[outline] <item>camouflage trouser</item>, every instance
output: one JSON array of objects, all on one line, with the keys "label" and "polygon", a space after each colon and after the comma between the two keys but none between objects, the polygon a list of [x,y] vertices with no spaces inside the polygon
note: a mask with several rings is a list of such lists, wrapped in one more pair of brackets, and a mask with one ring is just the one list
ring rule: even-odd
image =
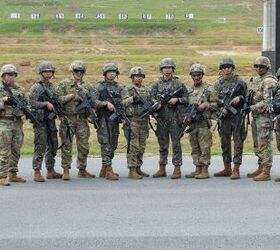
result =
[{"label": "camouflage trouser", "polygon": [[252,128],[252,134],[254,146],[255,154],[258,158],[258,164],[262,164],[268,166],[272,166],[273,155],[271,143],[272,139],[272,130],[269,118],[267,116],[263,115],[258,115],[260,116],[253,117],[253,120],[251,124]]},{"label": "camouflage trouser", "polygon": [[100,121],[100,126],[97,132],[98,141],[100,145],[101,149],[101,153],[102,161],[103,166],[112,165],[112,160],[114,157],[114,153],[116,149],[118,144],[119,130],[119,123],[116,121],[108,121],[106,125],[105,114]]},{"label": "camouflage trouser", "polygon": [[182,152],[180,139],[178,135],[178,132],[180,128],[178,124],[176,119],[175,118],[162,121],[164,120],[159,120],[156,131],[157,135],[157,137],[160,148],[159,153],[160,151],[160,157],[159,164],[162,165],[166,165],[168,160],[168,156],[169,142],[170,138],[168,137],[171,137],[172,144],[173,154],[172,162],[174,166],[181,166],[182,164]]},{"label": "camouflage trouser", "polygon": [[204,165],[205,166],[209,166],[210,164],[211,154],[212,138],[212,134],[209,128],[207,127],[202,127],[200,128],[194,128],[189,134],[189,139],[192,150],[191,153],[193,160],[193,164],[196,166],[200,166]]},{"label": "camouflage trouser", "polygon": [[127,144],[130,144],[129,148],[129,152],[127,154],[127,164],[128,168],[142,166],[143,162],[143,157],[146,145],[146,139],[148,138],[149,132],[148,120],[144,119],[138,120],[140,119],[136,120],[131,119],[131,127],[130,138],[130,142],[128,141],[129,139],[129,129],[126,127],[124,127],[124,133],[127,140]]},{"label": "camouflage trouser", "polygon": [[45,156],[45,165],[47,169],[54,167],[55,163],[55,158],[58,147],[58,145],[57,130],[51,129],[54,131],[48,131],[46,123],[40,123],[40,127],[34,128],[34,149],[33,160],[32,165],[33,163],[33,169],[41,169],[42,164],[44,156]]},{"label": "camouflage trouser", "polygon": [[[223,118],[221,123],[220,130],[220,136],[222,152],[223,160],[224,163],[231,163],[233,160],[233,163],[237,165],[241,165],[242,163],[243,144],[243,140],[241,138],[241,116],[237,115],[233,116],[230,116]],[[234,147],[234,155],[232,160],[232,158],[231,137],[233,137]]]},{"label": "camouflage trouser", "polygon": [[87,158],[89,151],[89,140],[90,132],[88,122],[86,118],[75,115],[70,115],[66,117],[69,119],[69,124],[74,134],[71,134],[71,141],[67,136],[67,128],[63,120],[60,125],[59,133],[61,140],[62,145],[61,150],[61,155],[62,159],[61,163],[63,168],[68,167],[66,168],[71,168],[72,158],[72,146],[73,136],[75,135],[76,139],[77,149],[77,169],[86,169],[87,163]]},{"label": "camouflage trouser", "polygon": [[16,121],[2,118],[0,120],[0,177],[7,177],[8,171],[14,172],[18,172],[18,163],[20,156],[20,150],[22,146],[24,137],[22,125],[23,127],[23,123],[21,119],[19,119]]},{"label": "camouflage trouser", "polygon": [[277,116],[275,120],[275,124],[274,129],[275,127],[276,142],[277,148],[279,152],[280,150],[280,116]]}]

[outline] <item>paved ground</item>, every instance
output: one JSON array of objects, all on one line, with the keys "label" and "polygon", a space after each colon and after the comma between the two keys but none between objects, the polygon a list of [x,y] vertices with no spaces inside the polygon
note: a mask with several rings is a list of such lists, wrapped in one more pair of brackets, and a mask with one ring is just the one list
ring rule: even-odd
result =
[{"label": "paved ground", "polygon": [[[0,221],[1,225],[0,234],[0,249],[133,249],[279,249],[280,241],[280,184],[273,181],[257,183],[245,177],[245,174],[255,168],[256,157],[246,156],[244,160],[241,180],[233,181],[226,178],[211,178],[207,180],[182,179],[174,181],[169,178],[158,179],[148,178],[138,181],[128,179],[125,158],[117,158],[114,162],[115,168],[119,173],[121,177],[118,182],[112,182],[99,178],[90,180],[75,178],[68,182],[60,180],[51,180],[41,184],[32,181],[31,158],[23,158],[20,163],[20,173],[28,179],[27,184],[15,184],[9,187],[0,187]],[[157,169],[157,157],[145,158],[144,170],[152,174]],[[90,158],[88,169],[96,173],[100,170],[100,159]],[[221,157],[213,157],[212,164],[210,170],[211,175],[221,167]],[[275,158],[272,174],[273,178],[280,174],[280,156]],[[193,169],[190,157],[184,157],[183,173],[189,172]],[[71,174],[75,177],[77,170],[73,168]],[[169,177],[173,169],[169,166]]]}]

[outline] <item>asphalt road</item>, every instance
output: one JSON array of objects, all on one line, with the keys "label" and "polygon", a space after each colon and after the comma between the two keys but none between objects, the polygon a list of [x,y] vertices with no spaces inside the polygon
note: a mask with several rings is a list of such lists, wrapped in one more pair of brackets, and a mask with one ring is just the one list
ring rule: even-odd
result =
[{"label": "asphalt road", "polygon": [[[116,249],[279,249],[280,243],[280,184],[273,181],[263,182],[255,182],[246,177],[246,173],[255,169],[257,159],[253,156],[245,156],[241,171],[242,179],[234,181],[227,178],[218,178],[212,177],[207,180],[183,179],[177,180],[171,180],[172,168],[171,163],[168,170],[169,177],[159,179],[147,178],[138,181],[127,179],[126,158],[115,158],[114,163],[114,169],[122,176],[118,182],[107,181],[101,178],[89,179],[80,179],[76,178],[77,171],[74,165],[71,171],[73,179],[69,181],[55,180],[48,180],[44,183],[36,183],[32,181],[31,158],[22,158],[20,162],[20,174],[29,180],[24,184],[14,184],[9,187],[0,187],[0,249]],[[153,174],[157,168],[157,157],[146,157],[144,163],[143,170]],[[95,173],[99,172],[101,160],[97,158],[89,158],[88,170]],[[221,156],[213,157],[210,169],[211,176],[221,168],[222,163]],[[271,173],[273,178],[280,174],[280,157],[276,156],[274,160],[274,166]],[[184,156],[183,174],[190,172],[193,168],[191,158]]]}]

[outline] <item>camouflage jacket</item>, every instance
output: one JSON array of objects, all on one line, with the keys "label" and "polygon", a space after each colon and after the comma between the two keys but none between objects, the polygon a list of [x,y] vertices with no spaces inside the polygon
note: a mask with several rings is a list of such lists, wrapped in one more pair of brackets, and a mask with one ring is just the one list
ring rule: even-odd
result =
[{"label": "camouflage jacket", "polygon": [[[5,85],[3,81],[1,81],[0,84],[0,117],[5,117],[9,118],[13,117],[12,111],[13,113],[13,107],[10,105],[5,104],[3,100],[3,97],[7,97],[12,95],[6,90],[5,89]],[[25,97],[25,92],[23,88],[18,86],[17,84],[12,84],[14,85],[8,85],[9,90],[10,89],[14,96],[16,96],[20,95]],[[21,110],[18,114],[18,116],[22,116],[24,115],[22,111]]]},{"label": "camouflage jacket", "polygon": [[[122,95],[123,99],[123,104],[125,105],[126,109],[126,113],[128,117],[139,118],[140,118],[144,103],[137,104],[133,104],[133,97],[136,96],[137,96],[136,91],[138,92],[138,93],[143,99],[144,100],[148,101],[150,98],[150,90],[146,87],[142,85],[139,87],[133,84],[131,84],[124,88]],[[145,118],[148,119],[148,117]]]},{"label": "camouflage jacket", "polygon": [[189,104],[199,104],[197,105],[204,103],[208,104],[209,108],[201,113],[204,119],[203,119],[195,124],[192,125],[198,127],[211,124],[209,123],[211,122],[207,120],[212,117],[213,111],[217,110],[217,105],[218,99],[217,94],[213,87],[205,82],[202,82],[202,84],[198,86],[193,86],[190,90],[188,96],[189,100]]},{"label": "camouflage jacket", "polygon": [[[234,97],[240,96],[240,103],[233,107],[237,109],[238,113],[240,113],[242,106],[246,93],[247,89],[247,85],[245,81],[238,75],[233,75],[232,77],[228,79],[224,79],[223,77],[218,78],[214,85],[214,88],[217,93],[219,99],[218,104],[219,106],[221,103],[221,101],[226,94],[230,91],[238,84],[241,86],[237,88],[237,89],[233,96]],[[228,115],[233,115],[230,111]]]},{"label": "camouflage jacket", "polygon": [[[75,115],[77,114],[76,110],[76,106],[80,103],[79,97],[78,99],[79,93],[79,88],[81,88],[84,92],[89,94],[91,96],[92,102],[94,102],[95,88],[90,84],[83,81],[79,85],[73,80],[75,79],[66,78],[60,82],[55,90],[60,100],[63,104],[64,112],[67,115]],[[80,114],[84,114],[86,110],[82,109],[79,113]],[[76,97],[74,98],[68,95],[72,94]]]},{"label": "camouflage jacket", "polygon": [[274,90],[276,89],[277,85],[277,81],[275,77],[270,73],[272,72],[268,72],[262,76],[258,76],[254,78],[250,85],[250,89],[253,91],[252,102],[251,100],[252,103],[250,107],[252,111],[252,115],[254,116],[256,115],[268,113],[268,109],[271,102],[271,98]]},{"label": "camouflage jacket", "polygon": [[45,89],[47,89],[52,93],[56,92],[55,91],[53,84],[54,83],[44,81],[43,82],[43,79],[37,81],[32,85],[29,96],[31,107],[31,108],[35,110],[36,117],[39,121],[43,121],[44,119],[45,114],[47,111],[47,101],[42,100],[42,95]]},{"label": "camouflage jacket", "polygon": [[121,95],[123,90],[123,87],[118,84],[118,82],[114,81],[109,81],[105,79],[97,83],[95,97],[95,107],[97,108],[98,112],[98,113],[107,111],[110,112],[106,109],[107,103],[107,101],[102,98],[102,92],[106,89],[110,92],[117,93],[115,94]]},{"label": "camouflage jacket", "polygon": [[[170,79],[166,80],[162,77],[161,77],[153,83],[151,91],[151,97],[155,102],[159,100],[161,94],[165,93],[168,90],[174,91],[181,87],[183,88],[183,93],[180,97],[179,95],[179,100],[176,105],[166,105],[158,110],[158,115],[160,119],[179,119],[183,110],[186,107],[184,107],[188,102],[187,91],[188,93],[187,89],[184,84],[180,81],[178,77],[174,76]],[[179,118],[178,116],[179,113]]]}]

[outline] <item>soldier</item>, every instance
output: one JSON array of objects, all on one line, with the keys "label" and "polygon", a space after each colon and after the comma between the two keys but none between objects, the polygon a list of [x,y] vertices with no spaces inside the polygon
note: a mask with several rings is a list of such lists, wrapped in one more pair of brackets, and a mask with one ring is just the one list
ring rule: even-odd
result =
[{"label": "soldier", "polygon": [[133,67],[130,71],[129,76],[132,80],[132,84],[125,89],[123,96],[123,101],[126,108],[126,113],[128,117],[131,122],[130,129],[128,127],[124,127],[125,136],[127,140],[128,147],[127,158],[127,163],[129,170],[129,178],[136,179],[142,179],[142,177],[148,177],[149,175],[141,170],[141,167],[143,163],[143,155],[145,150],[146,144],[146,140],[149,134],[149,129],[148,116],[141,118],[141,112],[143,109],[143,105],[147,102],[150,97],[150,93],[148,89],[142,83],[145,77],[144,69],[140,67]]},{"label": "soldier", "polygon": [[20,111],[16,117],[13,113],[13,105],[15,104],[12,96],[17,96],[19,95],[24,96],[24,89],[20,87],[15,83],[15,79],[18,74],[17,70],[15,66],[11,64],[5,64],[1,69],[1,74],[2,80],[0,84],[0,185],[5,186],[10,185],[10,182],[19,182],[23,183],[27,181],[21,177],[17,175],[18,169],[18,163],[20,156],[20,150],[22,146],[24,137],[23,130],[23,122],[21,118],[24,114]]},{"label": "soldier", "polygon": [[55,92],[53,84],[50,80],[54,77],[55,69],[53,64],[47,61],[43,61],[39,66],[39,73],[41,76],[40,80],[36,81],[31,88],[30,93],[30,102],[31,106],[35,111],[36,117],[41,126],[34,127],[34,148],[33,161],[32,163],[34,171],[34,181],[39,182],[44,182],[45,180],[41,174],[42,162],[45,155],[45,163],[47,171],[47,179],[55,179],[60,178],[63,176],[54,170],[55,158],[58,147],[57,129],[56,128],[55,121],[48,118],[49,113],[53,111],[53,104],[43,99],[43,94],[46,89],[53,93]]},{"label": "soldier", "polygon": [[271,97],[277,85],[277,81],[270,71],[271,65],[269,58],[261,56],[255,59],[254,67],[258,75],[259,76],[255,77],[250,85],[250,89],[252,89],[252,101],[251,105],[247,108],[247,112],[251,111],[253,119],[252,123],[252,133],[254,145],[255,153],[258,158],[258,169],[252,173],[248,173],[247,176],[254,179],[256,181],[266,181],[271,179],[270,175],[270,171],[272,166],[273,155],[271,143],[272,139],[272,130],[273,126],[272,117],[269,106],[271,105]]},{"label": "soldier", "polygon": [[193,162],[196,167],[195,170],[188,175],[186,175],[186,178],[190,178],[203,179],[209,178],[208,168],[210,164],[211,154],[212,138],[212,134],[210,129],[211,121],[209,120],[211,113],[210,109],[215,110],[217,107],[217,97],[215,92],[212,86],[203,81],[203,77],[205,73],[205,69],[201,64],[197,63],[198,64],[193,64],[190,68],[190,74],[193,80],[193,84],[192,88],[189,93],[189,105],[196,105],[199,113],[197,117],[190,123],[189,128],[189,139],[192,150],[191,154],[193,159]]},{"label": "soldier", "polygon": [[87,164],[87,158],[89,151],[89,141],[90,131],[88,123],[88,115],[83,109],[77,113],[76,106],[81,102],[81,98],[79,94],[80,91],[87,93],[92,96],[95,90],[91,85],[83,80],[84,75],[86,72],[86,65],[81,61],[72,61],[68,71],[72,72],[73,78],[66,78],[60,82],[56,90],[61,102],[64,104],[64,112],[72,132],[70,135],[66,122],[63,118],[60,125],[59,133],[62,142],[61,151],[63,173],[62,180],[70,180],[69,169],[71,168],[72,160],[72,139],[75,134],[78,154],[77,159],[78,177],[83,178],[95,178],[95,175],[90,173],[86,170]]},{"label": "soldier", "polygon": [[115,111],[115,107],[104,95],[104,91],[106,90],[116,95],[120,95],[123,89],[115,80],[120,73],[118,67],[115,63],[106,63],[103,67],[102,71],[103,71],[104,80],[98,82],[96,89],[97,89],[96,96],[96,102],[95,102],[99,119],[99,128],[97,132],[98,141],[101,147],[102,167],[99,174],[99,177],[104,178],[108,180],[118,180],[118,174],[113,172],[112,164],[112,160],[114,157],[114,153],[116,149],[118,144],[119,130],[119,119],[110,120],[109,118]]},{"label": "soldier", "polygon": [[[275,122],[275,128],[276,142],[278,151],[280,151],[280,117],[279,113],[276,117]],[[278,83],[278,90],[280,86],[280,69],[279,67],[276,73],[276,75]],[[280,182],[280,177],[278,177],[274,180],[277,182]],[[279,100],[280,98],[277,100]],[[278,91],[279,93],[279,90]]]},{"label": "soldier", "polygon": [[169,90],[175,91],[176,89],[183,88],[183,93],[179,96],[175,96],[170,99],[167,105],[161,107],[159,106],[157,113],[158,113],[157,124],[156,132],[158,141],[160,148],[159,153],[160,151],[159,169],[153,176],[153,178],[166,177],[166,168],[168,155],[169,141],[169,137],[171,137],[173,153],[173,157],[172,162],[174,166],[174,170],[171,179],[176,179],[181,178],[182,152],[180,139],[178,135],[179,127],[181,119],[180,108],[187,103],[187,90],[183,83],[179,79],[179,78],[173,75],[175,71],[176,66],[174,60],[170,58],[163,58],[160,63],[160,69],[162,76],[157,80],[153,83],[151,93],[152,97],[155,102],[160,100],[160,96],[164,93]]},{"label": "soldier", "polygon": [[[218,95],[219,100],[218,105],[220,108],[221,116],[221,120],[217,122],[219,122],[219,131],[221,142],[222,153],[224,166],[223,170],[214,174],[215,177],[229,177],[233,180],[240,179],[240,174],[239,169],[242,162],[243,144],[243,140],[241,136],[242,127],[241,122],[241,116],[240,112],[244,101],[244,98],[246,94],[247,86],[243,79],[238,75],[234,73],[235,67],[234,63],[232,59],[228,57],[224,57],[221,61],[219,67],[221,75],[215,83],[214,87]],[[229,108],[230,107],[225,107],[223,101],[225,96],[231,97],[230,106],[235,110],[236,114],[232,113]],[[231,144],[231,137],[233,137],[234,147],[233,159],[232,160]],[[234,166],[232,171],[231,162],[233,161]]]}]

